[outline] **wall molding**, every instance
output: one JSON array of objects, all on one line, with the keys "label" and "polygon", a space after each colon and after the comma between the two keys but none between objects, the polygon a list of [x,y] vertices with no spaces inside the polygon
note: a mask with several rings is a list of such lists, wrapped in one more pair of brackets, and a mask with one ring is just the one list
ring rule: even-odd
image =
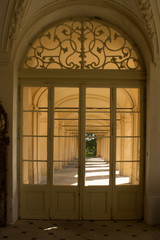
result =
[{"label": "wall molding", "polygon": [[31,0],[10,0],[8,4],[8,8],[6,14],[5,23],[3,29],[2,41],[1,46],[2,51],[6,51],[7,52],[11,51],[13,44],[13,43],[17,36],[21,27],[22,27],[25,14],[26,13],[31,2]]},{"label": "wall molding", "polygon": [[146,27],[148,34],[149,39],[153,39],[156,34],[156,30],[154,18],[152,8],[149,0],[137,0],[138,5],[140,12],[141,15]]},{"label": "wall molding", "polygon": [[137,4],[146,29],[149,40],[153,51],[154,59],[153,59],[155,63],[160,62],[160,41],[159,37],[160,31],[158,30],[159,28],[159,24],[160,24],[157,12],[157,8],[158,8],[156,0],[137,0]]},{"label": "wall molding", "polygon": [[9,53],[4,52],[0,52],[0,65],[6,65],[10,64],[11,60],[10,62],[10,57]]},{"label": "wall molding", "polygon": [[11,44],[12,47],[13,42],[16,38],[19,31],[22,26],[25,13],[25,11],[26,13],[28,8],[31,1],[31,0],[27,1],[29,0],[18,0],[13,11],[12,16],[10,27],[9,33],[9,37]]}]

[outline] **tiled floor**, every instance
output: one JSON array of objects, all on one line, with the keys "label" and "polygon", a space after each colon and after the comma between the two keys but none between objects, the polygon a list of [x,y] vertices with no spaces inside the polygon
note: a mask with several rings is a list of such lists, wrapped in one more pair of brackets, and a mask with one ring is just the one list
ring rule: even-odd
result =
[{"label": "tiled floor", "polygon": [[160,226],[148,226],[142,221],[59,221],[25,220],[19,220],[14,224],[5,228],[0,228],[0,240],[8,239],[9,240],[160,240]]}]

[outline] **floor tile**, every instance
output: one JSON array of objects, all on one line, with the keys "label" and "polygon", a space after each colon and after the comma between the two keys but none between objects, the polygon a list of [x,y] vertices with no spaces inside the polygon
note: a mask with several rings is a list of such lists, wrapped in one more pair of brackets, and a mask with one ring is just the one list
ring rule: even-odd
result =
[{"label": "floor tile", "polygon": [[58,221],[32,220],[34,221],[28,220],[19,220],[14,224],[5,228],[0,228],[0,240],[5,240],[3,239],[12,240],[118,240],[160,240],[160,226],[150,226],[146,225],[143,221],[64,221]]}]

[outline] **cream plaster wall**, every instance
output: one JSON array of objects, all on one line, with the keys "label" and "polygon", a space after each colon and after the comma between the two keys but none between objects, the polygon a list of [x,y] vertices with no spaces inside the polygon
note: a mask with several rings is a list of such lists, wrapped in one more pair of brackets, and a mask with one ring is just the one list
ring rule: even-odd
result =
[{"label": "cream plaster wall", "polygon": [[160,123],[159,125],[160,119],[160,113],[159,109],[160,103],[160,83],[159,79],[160,73],[160,62],[156,65],[152,63],[150,65],[150,70],[148,75],[147,90],[147,111],[146,113],[147,117],[146,144],[146,163],[145,170],[146,168],[145,178],[146,184],[145,188],[146,210],[146,218],[147,222],[153,224],[160,223],[160,173],[159,175],[160,163],[159,159],[160,153]]},{"label": "cream plaster wall", "polygon": [[5,19],[7,11],[8,5],[9,0],[1,0],[0,3],[3,7],[3,11],[1,11],[0,18],[0,24],[1,22],[0,27],[0,43],[1,41],[3,32],[4,22],[5,24]]},{"label": "cream plaster wall", "polygon": [[113,2],[117,3],[125,7],[126,8],[139,18],[141,19],[141,17],[138,7],[136,3],[136,1],[121,0],[113,0]]},{"label": "cream plaster wall", "polygon": [[[119,5],[111,7],[111,5],[104,4],[104,1],[83,1],[83,7],[70,1],[60,5],[58,0],[56,5],[51,5],[43,11],[41,3],[41,11],[30,9],[29,12],[33,16],[27,19],[23,26],[21,26],[15,40],[12,44],[12,53],[10,49],[5,53],[3,47],[3,55],[0,51],[0,99],[8,115],[9,123],[9,128],[10,144],[8,148],[8,223],[14,222],[17,218],[18,214],[18,192],[17,169],[17,122],[18,118],[17,111],[17,90],[18,68],[20,65],[24,55],[28,44],[33,37],[45,26],[52,22],[75,15],[97,15],[118,26],[128,33],[140,49],[145,61],[148,76],[147,77],[147,111],[146,152],[146,172],[145,177],[146,181],[145,192],[145,219],[149,224],[160,223],[160,173],[159,175],[160,163],[159,159],[160,153],[160,118],[160,110],[159,106],[160,102],[160,78],[160,65],[158,48],[154,46],[154,41],[149,39],[144,23],[142,23],[135,17],[137,14],[135,9],[134,15],[131,13],[134,8],[127,6],[127,8],[124,12],[125,6],[122,9]],[[0,29],[1,35],[4,24],[5,9],[7,5],[7,1],[1,0],[1,9],[3,9],[2,21],[0,23]],[[158,30],[160,26],[159,16],[155,15],[154,14],[154,20]],[[10,24],[7,24],[5,30],[6,31],[10,28]],[[153,58],[157,63],[152,63]],[[155,2],[150,0],[153,6]],[[158,0],[157,0],[158,7],[160,4]],[[132,11],[128,11],[130,7]],[[11,53],[12,58],[9,57]],[[12,68],[13,61],[14,63]]]},{"label": "cream plaster wall", "polygon": [[160,16],[160,1],[158,0],[156,0],[158,8],[159,14]]}]

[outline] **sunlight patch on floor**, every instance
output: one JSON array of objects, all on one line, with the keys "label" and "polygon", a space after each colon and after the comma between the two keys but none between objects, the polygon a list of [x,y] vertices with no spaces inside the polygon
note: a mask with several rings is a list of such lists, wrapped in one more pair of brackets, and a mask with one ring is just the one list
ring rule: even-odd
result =
[{"label": "sunlight patch on floor", "polygon": [[[109,170],[110,168],[108,162],[104,161],[103,159],[97,158],[93,158],[85,160],[87,161],[85,165],[85,186],[108,186],[109,184]],[[68,185],[77,186],[78,184],[78,162],[77,164],[70,162],[69,166],[64,166],[61,170],[57,170],[54,174],[54,184],[57,185]],[[116,185],[127,184],[129,184],[130,180],[128,176],[120,176],[119,174],[119,170],[116,170],[116,181],[115,179]]]}]

